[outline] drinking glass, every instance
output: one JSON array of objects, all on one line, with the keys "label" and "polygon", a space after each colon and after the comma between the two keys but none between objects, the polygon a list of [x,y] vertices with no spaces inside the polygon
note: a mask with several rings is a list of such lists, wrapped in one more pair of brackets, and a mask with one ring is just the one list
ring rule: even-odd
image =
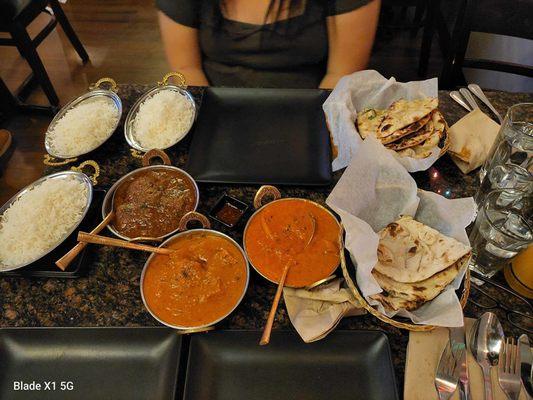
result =
[{"label": "drinking glass", "polygon": [[515,189],[499,189],[489,193],[479,207],[473,229],[469,236],[473,254],[470,267],[474,270],[486,277],[491,277],[509,263],[511,259],[533,242],[533,194]]},{"label": "drinking glass", "polygon": [[489,192],[496,189],[514,188],[529,193],[533,193],[533,103],[521,103],[510,107],[498,134],[486,160],[480,171],[481,186],[475,197],[476,203],[480,204]]}]

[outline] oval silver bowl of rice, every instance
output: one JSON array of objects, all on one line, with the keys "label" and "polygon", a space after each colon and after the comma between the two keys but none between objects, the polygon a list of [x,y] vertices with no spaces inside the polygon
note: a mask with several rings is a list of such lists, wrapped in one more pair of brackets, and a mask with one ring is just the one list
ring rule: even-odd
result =
[{"label": "oval silver bowl of rice", "polygon": [[170,84],[156,87],[150,90],[138,99],[132,107],[126,118],[124,126],[124,132],[126,140],[131,147],[142,152],[146,152],[152,149],[166,149],[178,143],[189,133],[196,118],[197,108],[193,97],[187,90],[174,85]]},{"label": "oval silver bowl of rice", "polygon": [[122,103],[119,96],[115,92],[105,89],[96,89],[88,92],[68,103],[58,112],[50,124],[45,135],[45,148],[50,155],[59,158],[72,158],[86,154],[96,149],[111,137],[119,124],[122,112]]},{"label": "oval silver bowl of rice", "polygon": [[75,231],[85,216],[91,203],[93,191],[90,179],[83,173],[71,171],[65,171],[46,176],[34,182],[19,192],[0,208],[0,271],[10,271],[24,267],[36,261],[51,252]]}]

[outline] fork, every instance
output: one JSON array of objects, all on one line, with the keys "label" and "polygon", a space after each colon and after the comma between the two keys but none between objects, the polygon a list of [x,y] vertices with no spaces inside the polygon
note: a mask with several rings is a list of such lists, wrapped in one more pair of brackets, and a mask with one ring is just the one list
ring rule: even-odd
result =
[{"label": "fork", "polygon": [[506,338],[505,342],[501,351],[498,366],[498,380],[500,386],[509,400],[518,400],[521,388],[520,371],[520,357],[519,348],[514,338]]},{"label": "fork", "polygon": [[450,343],[448,342],[442,354],[437,368],[435,380],[435,386],[440,400],[449,400],[457,388],[459,379],[459,374],[457,370],[457,362],[456,360],[461,358],[465,350],[463,349],[459,350],[456,355],[457,359],[453,355],[451,348]]}]

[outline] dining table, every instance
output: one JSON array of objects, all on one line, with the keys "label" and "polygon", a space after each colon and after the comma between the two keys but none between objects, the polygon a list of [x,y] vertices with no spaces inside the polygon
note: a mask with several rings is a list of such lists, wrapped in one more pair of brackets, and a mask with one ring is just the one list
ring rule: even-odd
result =
[{"label": "dining table", "polygon": [[[0,327],[135,327],[160,325],[144,307],[140,294],[140,275],[148,255],[142,252],[119,248],[90,245],[87,250],[90,257],[82,275],[74,279],[16,277],[0,276]],[[141,159],[132,153],[124,138],[123,129],[124,119],[133,103],[148,89],[148,85],[122,84],[117,91],[123,103],[122,121],[112,137],[98,149],[77,160],[76,164],[86,159],[96,160],[101,170],[96,189],[107,189],[122,176],[134,169],[141,167]],[[261,329],[265,323],[277,287],[252,271],[247,292],[242,302],[231,315],[216,325],[216,329]],[[428,170],[412,174],[419,188],[435,192],[449,198],[460,198],[474,195],[479,185],[478,170],[466,175],[459,170],[448,155],[444,155]],[[406,355],[409,331],[391,326],[367,314],[343,319],[336,329],[349,330],[379,330],[387,335],[390,343],[398,391],[402,393]],[[245,202],[251,206],[243,221],[233,229],[211,220],[212,228],[226,233],[241,244],[245,221],[251,213],[253,198],[259,186],[251,185],[199,184],[200,200],[198,211],[206,215],[224,193]],[[280,186],[282,196],[306,198],[322,204],[344,171],[334,171],[332,184],[326,186],[314,187]],[[523,102],[533,102],[533,94],[495,91],[486,91],[487,96],[502,116],[510,105]],[[439,108],[450,126],[465,115],[465,111],[449,97],[449,91],[439,91]],[[174,166],[184,167],[187,163],[191,133],[184,140],[166,151]],[[274,330],[294,330],[282,302],[277,313]],[[519,301],[488,285],[484,285],[486,292],[513,307],[520,307]],[[507,335],[519,336],[522,332],[508,323],[504,311],[496,309]],[[189,87],[201,115],[204,87]],[[464,311],[465,316],[478,317],[484,311],[468,301]],[[70,169],[71,165],[46,167],[45,174]],[[471,299],[482,295],[471,289]],[[503,277],[497,275],[496,280],[504,284]],[[488,109],[483,110],[491,116]]]}]

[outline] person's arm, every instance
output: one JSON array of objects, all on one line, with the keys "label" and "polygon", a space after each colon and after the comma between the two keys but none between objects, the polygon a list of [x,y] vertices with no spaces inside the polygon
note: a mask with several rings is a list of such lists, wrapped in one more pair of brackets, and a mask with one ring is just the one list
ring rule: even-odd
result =
[{"label": "person's arm", "polygon": [[198,36],[198,30],[178,23],[174,21],[159,10],[159,24],[166,54],[171,70],[180,72],[184,74],[188,85],[199,86],[208,86],[209,84],[202,68],[202,59]]},{"label": "person's arm", "polygon": [[364,6],[347,13],[327,17],[328,41],[329,46],[327,68],[326,74],[320,84],[320,88],[333,88],[339,79],[343,76],[363,69],[367,66],[372,48],[378,20],[380,7],[380,0],[374,0]]}]

